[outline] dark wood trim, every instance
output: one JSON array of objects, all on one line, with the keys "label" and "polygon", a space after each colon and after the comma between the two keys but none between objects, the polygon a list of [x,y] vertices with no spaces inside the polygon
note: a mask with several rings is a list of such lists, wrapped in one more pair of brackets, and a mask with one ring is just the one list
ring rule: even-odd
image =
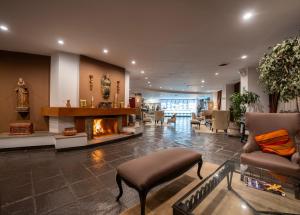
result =
[{"label": "dark wood trim", "polygon": [[59,107],[42,107],[41,112],[42,116],[57,116],[55,117],[64,116],[72,117],[81,116],[107,116],[112,115],[110,116],[117,115],[121,115],[138,114],[140,109],[136,108],[81,108],[73,107],[75,108]]}]

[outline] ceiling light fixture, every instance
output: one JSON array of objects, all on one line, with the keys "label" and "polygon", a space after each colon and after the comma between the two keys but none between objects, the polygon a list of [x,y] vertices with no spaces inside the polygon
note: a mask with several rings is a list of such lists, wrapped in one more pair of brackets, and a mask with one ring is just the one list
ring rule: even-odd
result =
[{"label": "ceiling light fixture", "polygon": [[143,74],[145,73],[143,69],[140,73]]},{"label": "ceiling light fixture", "polygon": [[151,83],[149,86],[150,87],[152,87]]},{"label": "ceiling light fixture", "polygon": [[151,84],[151,82],[149,81],[146,83]]},{"label": "ceiling light fixture", "polygon": [[133,60],[132,59],[131,64],[135,65],[137,63],[135,62],[137,61]]},{"label": "ceiling light fixture", "polygon": [[59,40],[56,42],[60,45],[64,45],[64,41],[60,39],[61,40]]},{"label": "ceiling light fixture", "polygon": [[249,56],[246,55],[243,55],[242,54],[241,59],[245,59]]},{"label": "ceiling light fixture", "polygon": [[103,49],[103,53],[106,54],[109,52],[108,49]]},{"label": "ceiling light fixture", "polygon": [[8,31],[8,27],[4,25],[1,25],[0,27],[1,31]]},{"label": "ceiling light fixture", "polygon": [[205,83],[205,80],[200,81],[203,83]]},{"label": "ceiling light fixture", "polygon": [[249,20],[253,17],[253,13],[251,12],[246,12],[243,16],[243,20]]},{"label": "ceiling light fixture", "polygon": [[220,74],[217,72],[214,74],[217,76]]},{"label": "ceiling light fixture", "polygon": [[148,78],[149,77],[145,77],[146,81]]},{"label": "ceiling light fixture", "polygon": [[162,89],[161,85],[159,88]]},{"label": "ceiling light fixture", "polygon": [[204,86],[201,86],[202,89]]}]

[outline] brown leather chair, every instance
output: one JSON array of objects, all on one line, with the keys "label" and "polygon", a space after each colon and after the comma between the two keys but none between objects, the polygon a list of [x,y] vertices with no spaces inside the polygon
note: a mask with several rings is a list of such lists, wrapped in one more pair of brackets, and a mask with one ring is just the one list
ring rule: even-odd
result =
[{"label": "brown leather chair", "polygon": [[[243,152],[241,155],[241,163],[266,169],[273,171],[273,172],[289,176],[293,176],[300,179],[300,162],[299,149],[300,117],[300,113],[246,113],[246,126],[249,132],[248,140],[246,144],[243,148]],[[287,129],[290,137],[293,139],[296,145],[297,149],[296,153],[293,154],[290,159],[285,157],[280,156],[275,154],[267,153],[262,152],[259,147],[256,143],[254,138],[256,135],[276,130],[281,128]]]}]

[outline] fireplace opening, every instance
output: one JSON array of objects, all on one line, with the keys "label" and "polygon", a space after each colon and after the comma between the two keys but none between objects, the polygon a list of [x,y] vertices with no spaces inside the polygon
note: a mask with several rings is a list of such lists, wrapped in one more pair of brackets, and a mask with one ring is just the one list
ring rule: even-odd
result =
[{"label": "fireplace opening", "polygon": [[93,138],[101,137],[107,135],[119,134],[120,133],[118,123],[118,119],[116,118],[103,118],[99,119],[93,119]]}]

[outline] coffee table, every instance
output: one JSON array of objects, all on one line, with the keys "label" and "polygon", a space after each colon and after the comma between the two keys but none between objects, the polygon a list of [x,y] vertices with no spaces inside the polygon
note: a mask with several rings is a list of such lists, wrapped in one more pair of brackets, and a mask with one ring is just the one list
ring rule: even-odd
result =
[{"label": "coffee table", "polygon": [[[220,166],[210,175],[188,192],[173,205],[173,215],[180,215],[205,214],[272,214],[300,214],[300,200],[295,198],[295,190],[294,186],[295,183],[299,185],[299,179],[297,179],[276,175],[266,170],[260,168],[247,166],[240,166],[239,162],[231,160],[228,160]],[[243,180],[247,177],[249,177],[273,184],[274,183],[282,185],[285,193],[285,197],[280,195],[257,189],[247,186]],[[243,169],[242,175],[240,169]]]}]

